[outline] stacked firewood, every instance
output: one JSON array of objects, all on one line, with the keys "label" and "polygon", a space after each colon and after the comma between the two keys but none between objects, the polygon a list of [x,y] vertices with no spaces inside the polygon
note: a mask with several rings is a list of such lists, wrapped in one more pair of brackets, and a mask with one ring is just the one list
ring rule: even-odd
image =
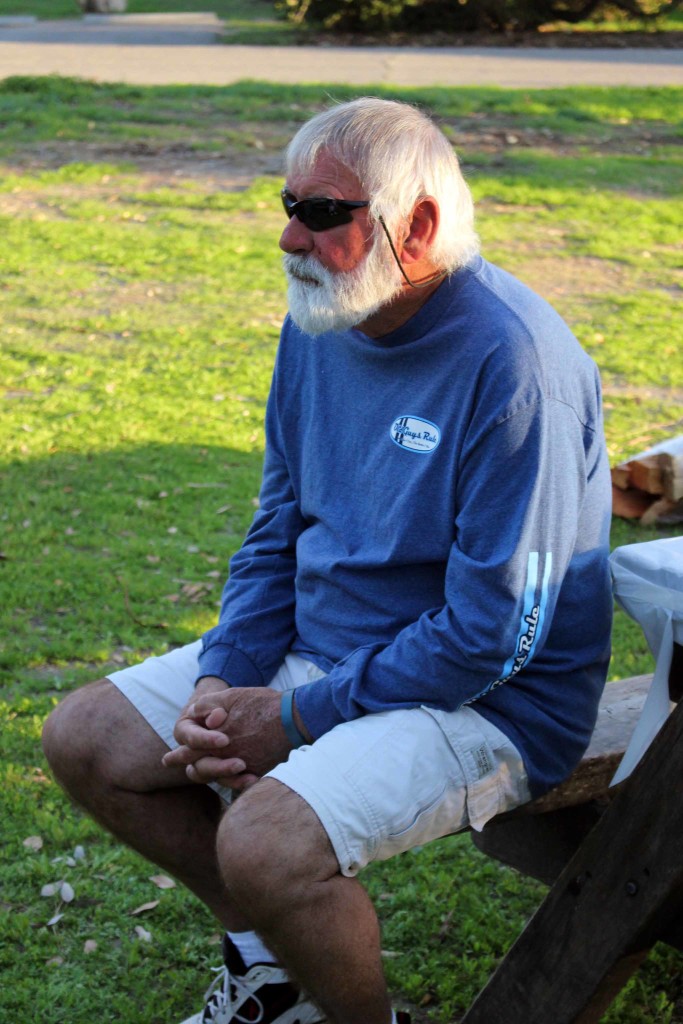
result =
[{"label": "stacked firewood", "polygon": [[98,14],[121,13],[125,12],[127,8],[127,0],[77,0],[84,11]]},{"label": "stacked firewood", "polygon": [[683,434],[662,443],[614,467],[611,472],[613,489],[613,513],[620,517],[639,520],[643,524],[683,522]]}]

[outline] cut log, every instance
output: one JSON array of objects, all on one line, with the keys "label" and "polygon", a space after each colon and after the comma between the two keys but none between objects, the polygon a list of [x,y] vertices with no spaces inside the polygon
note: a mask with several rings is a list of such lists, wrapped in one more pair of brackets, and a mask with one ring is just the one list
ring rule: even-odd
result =
[{"label": "cut log", "polygon": [[628,466],[630,481],[630,485],[653,495],[662,495],[664,486],[661,466],[657,454],[648,457],[638,458],[629,462]]},{"label": "cut log", "polygon": [[630,474],[628,464],[624,464],[613,467],[611,471],[611,477],[613,485],[620,490],[627,490],[630,486]]},{"label": "cut log", "polygon": [[672,501],[680,501],[683,497],[683,456],[676,456],[668,453],[664,453],[658,456],[660,462],[663,486],[663,493],[665,497]]},{"label": "cut log", "polygon": [[674,513],[678,504],[665,497],[659,497],[654,501],[640,518],[640,523],[644,526],[648,526],[653,525],[660,521],[664,521],[666,517]]},{"label": "cut log", "polygon": [[86,13],[106,14],[115,13],[122,13],[126,11],[127,7],[127,0],[78,0],[81,7]]},{"label": "cut log", "polygon": [[628,519],[640,519],[647,511],[653,502],[652,496],[633,488],[622,490],[613,485],[612,490],[612,510],[614,515]]}]

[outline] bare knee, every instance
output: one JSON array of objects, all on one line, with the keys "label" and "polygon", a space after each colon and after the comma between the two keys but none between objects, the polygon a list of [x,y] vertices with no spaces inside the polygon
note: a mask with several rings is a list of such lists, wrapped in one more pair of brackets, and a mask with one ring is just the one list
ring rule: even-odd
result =
[{"label": "bare knee", "polygon": [[288,903],[300,904],[310,887],[339,873],[338,863],[327,835],[316,815],[304,800],[278,781],[266,778],[240,796],[224,816],[219,830],[217,851],[220,869],[230,896],[247,913],[259,920],[281,913]]},{"label": "bare knee", "polygon": [[43,749],[50,766],[60,780],[69,778],[76,772],[88,773],[94,769],[97,755],[97,722],[100,697],[111,684],[106,680],[100,680],[68,695],[52,712],[44,724],[42,736]]},{"label": "bare knee", "polygon": [[120,787],[132,790],[146,791],[159,785],[170,785],[177,781],[172,771],[161,767],[161,758],[168,748],[134,707],[109,680],[103,679],[75,691],[57,706],[46,721],[43,732],[43,748],[47,759],[58,780],[70,791],[106,786]]}]

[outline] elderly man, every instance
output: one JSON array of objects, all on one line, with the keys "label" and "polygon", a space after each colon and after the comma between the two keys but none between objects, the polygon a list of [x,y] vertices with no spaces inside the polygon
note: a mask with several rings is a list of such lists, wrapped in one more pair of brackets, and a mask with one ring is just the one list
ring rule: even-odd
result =
[{"label": "elderly man", "polygon": [[218,625],[197,642],[72,693],[46,723],[45,749],[57,777],[71,795],[119,838],[182,880],[225,924],[224,965],[199,1012],[185,1023],[385,1024],[408,1017],[392,1011],[383,978],[377,918],[357,875],[365,865],[491,818],[557,784],[578,762],[591,734],[608,661],[611,598],[608,571],[609,484],[597,371],[563,322],[538,296],[479,256],[471,199],[448,141],[427,117],[407,105],[367,98],[334,107],[303,126],[289,147],[283,202],[288,219],[282,235],[290,314],[284,324],[266,417],[267,442],[259,512],[232,563]]}]

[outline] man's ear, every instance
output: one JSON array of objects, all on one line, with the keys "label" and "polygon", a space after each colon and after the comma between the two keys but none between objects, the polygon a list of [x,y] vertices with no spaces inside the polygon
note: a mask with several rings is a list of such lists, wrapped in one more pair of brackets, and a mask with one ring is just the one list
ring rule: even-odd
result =
[{"label": "man's ear", "polygon": [[440,222],[440,213],[437,201],[432,196],[426,196],[419,200],[414,207],[407,229],[407,233],[403,241],[402,252],[402,262],[409,264],[416,263],[426,258],[428,259],[430,250],[435,240]]}]

